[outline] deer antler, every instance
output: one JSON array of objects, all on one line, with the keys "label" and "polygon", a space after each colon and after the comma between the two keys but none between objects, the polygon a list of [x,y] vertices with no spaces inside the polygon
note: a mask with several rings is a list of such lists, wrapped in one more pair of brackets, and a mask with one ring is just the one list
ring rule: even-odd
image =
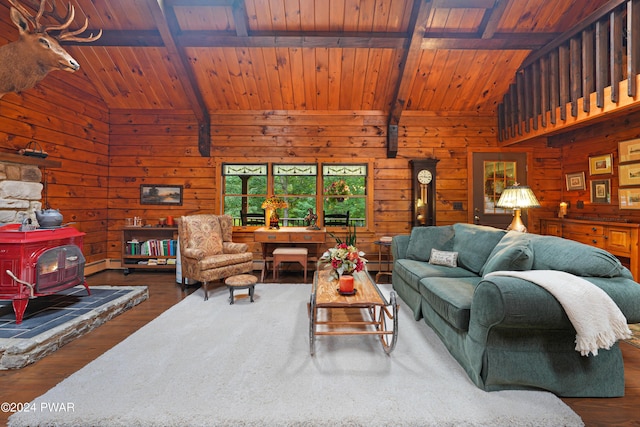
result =
[{"label": "deer antler", "polygon": [[[23,6],[16,0],[9,0],[10,4],[18,10],[32,24],[35,32],[46,34],[49,31],[60,31],[60,33],[54,37],[59,40],[75,41],[80,42],[91,42],[99,39],[102,34],[102,29],[94,36],[92,32],[88,37],[75,37],[87,29],[89,20],[85,17],[85,23],[80,29],[73,31],[69,31],[68,28],[71,24],[75,16],[75,7],[70,2],[67,8],[66,16],[61,16],[58,12],[56,6],[56,0],[52,0],[52,9],[50,12],[45,10],[46,0],[41,0],[35,17]],[[39,21],[43,15],[51,17],[59,23],[59,25],[42,25]]]}]

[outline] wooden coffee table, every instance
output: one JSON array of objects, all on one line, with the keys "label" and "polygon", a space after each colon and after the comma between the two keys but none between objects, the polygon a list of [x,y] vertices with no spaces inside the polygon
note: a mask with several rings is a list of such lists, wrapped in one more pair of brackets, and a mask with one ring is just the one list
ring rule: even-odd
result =
[{"label": "wooden coffee table", "polygon": [[[315,355],[315,340],[318,335],[378,335],[384,350],[388,355],[394,350],[397,341],[398,325],[396,294],[392,290],[389,303],[367,271],[362,271],[354,274],[354,287],[356,291],[355,295],[343,296],[338,291],[338,281],[332,277],[330,269],[315,271],[309,306],[309,328],[310,350],[311,355]],[[318,314],[322,309],[326,315],[326,320],[318,320]]]}]

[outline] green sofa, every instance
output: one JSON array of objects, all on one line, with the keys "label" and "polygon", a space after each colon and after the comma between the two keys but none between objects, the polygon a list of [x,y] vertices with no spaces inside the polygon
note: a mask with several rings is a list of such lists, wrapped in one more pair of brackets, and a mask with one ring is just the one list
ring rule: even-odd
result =
[{"label": "green sofa", "polygon": [[[614,397],[624,395],[624,366],[618,342],[608,350],[602,349],[596,355],[582,356],[575,349],[576,332],[561,306],[553,296],[540,286],[518,278],[498,276],[488,278],[482,277],[493,271],[558,270],[582,277],[605,291],[619,307],[629,323],[640,323],[640,285],[634,281],[631,274],[614,256],[603,250],[559,237],[509,232],[490,227],[459,223],[452,225],[414,228],[410,234],[393,237],[392,252],[394,260],[392,283],[397,293],[411,309],[416,320],[423,319],[438,335],[449,351],[479,388],[489,391],[509,389],[547,390],[560,396],[583,397]],[[435,265],[430,262],[432,248],[457,256],[456,266]]]}]

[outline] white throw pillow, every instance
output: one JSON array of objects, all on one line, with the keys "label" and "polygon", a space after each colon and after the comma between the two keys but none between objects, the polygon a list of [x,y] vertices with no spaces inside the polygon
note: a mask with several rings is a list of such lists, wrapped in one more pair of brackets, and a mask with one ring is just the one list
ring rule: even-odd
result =
[{"label": "white throw pillow", "polygon": [[430,264],[447,266],[450,267],[456,267],[457,265],[458,252],[441,251],[436,249],[432,249],[429,261]]}]

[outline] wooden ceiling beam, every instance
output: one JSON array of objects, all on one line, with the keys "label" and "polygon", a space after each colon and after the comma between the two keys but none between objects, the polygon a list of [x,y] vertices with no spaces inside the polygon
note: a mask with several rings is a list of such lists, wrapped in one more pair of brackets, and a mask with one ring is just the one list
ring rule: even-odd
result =
[{"label": "wooden ceiling beam", "polygon": [[235,25],[236,29],[236,35],[239,37],[247,37],[249,34],[249,23],[245,5],[243,0],[235,0],[232,8],[232,12]]},{"label": "wooden ceiling beam", "polygon": [[198,31],[188,31],[177,37],[178,43],[184,47],[298,47],[325,48],[381,48],[402,49],[406,47],[407,39],[405,34],[395,33],[336,33],[298,32],[254,33],[247,37],[239,37],[229,33]]},{"label": "wooden ceiling beam", "polygon": [[493,37],[497,31],[498,26],[501,19],[507,6],[507,0],[497,0],[494,6],[486,11],[483,17],[480,27],[480,31],[482,39],[489,39]]},{"label": "wooden ceiling beam", "polygon": [[415,0],[410,22],[410,29],[409,46],[404,52],[400,65],[400,77],[397,83],[392,100],[388,121],[387,158],[396,158],[398,147],[398,133],[397,128],[410,91],[411,85],[417,69],[421,53],[423,37],[426,30],[425,26],[430,15],[432,3],[426,0]]},{"label": "wooden ceiling beam", "polygon": [[210,7],[214,6],[223,7],[233,7],[236,0],[168,0],[164,3],[166,7],[199,7],[197,6],[206,7]]},{"label": "wooden ceiling beam", "polygon": [[494,7],[496,0],[434,0],[433,8],[451,9],[460,8],[470,8],[489,9]]},{"label": "wooden ceiling beam", "polygon": [[[194,31],[187,31],[174,36],[175,43],[181,48],[196,47],[284,47],[299,48],[303,47],[316,48],[362,48],[403,49],[407,48],[409,41],[405,33],[351,33],[333,34],[316,32],[260,33],[245,37],[228,32]],[[421,49],[480,49],[503,50],[534,50],[545,46],[560,34],[554,33],[525,34],[517,33],[495,33],[492,38],[483,38],[475,33],[469,34],[430,33],[421,42]],[[101,38],[91,44],[92,46],[115,47],[164,47],[163,39],[158,30],[126,30],[122,31],[104,30]],[[82,46],[87,44],[71,40],[62,44]]]},{"label": "wooden ceiling beam", "polygon": [[555,33],[521,34],[523,33],[497,33],[491,38],[483,38],[475,36],[471,37],[444,37],[444,35],[438,37],[434,37],[430,34],[422,40],[421,48],[425,50],[446,49],[454,50],[466,49],[481,50],[485,49],[490,50],[533,50],[541,48],[546,45],[559,35]]},{"label": "wooden ceiling beam", "polygon": [[211,142],[210,139],[210,117],[203,98],[198,88],[196,79],[193,73],[189,63],[182,49],[177,46],[174,39],[174,34],[178,32],[178,24],[173,9],[164,5],[164,0],[150,0],[149,5],[153,19],[158,29],[166,49],[169,57],[175,58],[178,60],[172,61],[185,92],[186,96],[198,122],[198,148],[202,157],[210,157]]}]

